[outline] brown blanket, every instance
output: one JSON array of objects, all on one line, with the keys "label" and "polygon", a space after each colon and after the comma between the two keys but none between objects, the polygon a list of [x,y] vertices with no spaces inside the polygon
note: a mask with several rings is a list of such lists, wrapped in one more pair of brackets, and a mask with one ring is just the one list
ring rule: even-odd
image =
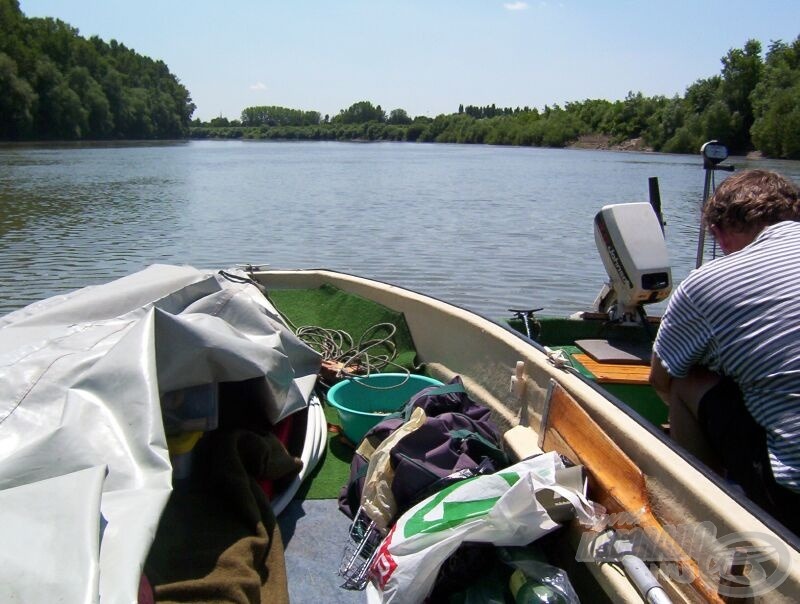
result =
[{"label": "brown blanket", "polygon": [[162,517],[156,537],[145,567],[145,573],[153,586],[156,602],[182,602],[289,603],[282,539],[274,515],[256,479],[267,478],[278,479],[294,475],[301,469],[302,462],[291,456],[273,435],[263,436],[247,430],[217,431],[207,433],[196,447],[192,476],[188,484],[177,485]]}]

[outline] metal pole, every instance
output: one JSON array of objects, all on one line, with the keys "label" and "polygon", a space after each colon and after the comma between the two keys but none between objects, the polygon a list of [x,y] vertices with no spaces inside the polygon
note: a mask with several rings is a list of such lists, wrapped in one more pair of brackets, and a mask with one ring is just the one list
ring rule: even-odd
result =
[{"label": "metal pole", "polygon": [[634,555],[631,542],[616,538],[612,543],[613,550],[619,556],[619,560],[628,576],[636,586],[645,601],[649,604],[671,604],[671,600],[643,560]]},{"label": "metal pole", "polygon": [[695,268],[699,268],[702,264],[703,260],[703,256],[705,235],[705,226],[702,219],[703,210],[712,192],[714,170],[734,171],[734,167],[729,165],[718,165],[728,158],[728,152],[726,147],[715,140],[711,140],[702,145],[701,149],[701,153],[706,174],[703,197],[701,205],[701,217]]},{"label": "metal pole", "polygon": [[703,258],[705,235],[705,226],[703,223],[702,216],[705,205],[709,197],[711,187],[711,183],[714,167],[707,167],[705,171],[705,180],[703,196],[700,212],[700,228],[698,240],[698,245],[696,259],[696,264],[695,268],[699,268],[702,264]]}]

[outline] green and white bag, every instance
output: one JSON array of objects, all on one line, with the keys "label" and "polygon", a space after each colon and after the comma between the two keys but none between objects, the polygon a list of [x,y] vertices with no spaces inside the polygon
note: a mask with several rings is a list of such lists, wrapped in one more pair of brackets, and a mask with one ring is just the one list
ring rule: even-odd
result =
[{"label": "green and white bag", "polygon": [[595,510],[580,490],[565,487],[556,483],[556,471],[565,467],[556,453],[547,453],[518,463],[494,474],[480,476],[451,485],[414,506],[401,516],[382,543],[371,572],[371,581],[367,588],[368,602],[421,603],[433,588],[440,566],[464,541],[490,543],[497,545],[520,546],[528,544],[558,527],[535,496],[539,490],[550,490],[572,502],[579,520],[590,523]]}]

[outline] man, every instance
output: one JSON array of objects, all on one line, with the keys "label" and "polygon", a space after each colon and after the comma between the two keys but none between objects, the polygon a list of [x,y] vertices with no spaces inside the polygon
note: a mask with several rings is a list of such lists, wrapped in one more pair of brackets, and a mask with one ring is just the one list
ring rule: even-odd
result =
[{"label": "man", "polygon": [[692,272],[673,293],[654,345],[650,382],[670,407],[670,433],[683,446],[743,488],[748,496],[800,535],[800,221],[800,192],[795,184],[774,172],[752,169],[725,179],[703,209],[703,221],[725,255]]}]

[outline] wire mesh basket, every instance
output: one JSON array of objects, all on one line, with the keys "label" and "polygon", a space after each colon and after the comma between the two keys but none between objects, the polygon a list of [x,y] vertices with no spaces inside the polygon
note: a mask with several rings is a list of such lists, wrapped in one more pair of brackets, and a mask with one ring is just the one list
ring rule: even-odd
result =
[{"label": "wire mesh basket", "polygon": [[343,588],[350,590],[362,590],[366,587],[369,577],[369,573],[378,553],[380,544],[384,536],[382,532],[360,506],[350,527],[348,541],[345,546],[341,563],[338,574],[344,578]]}]

